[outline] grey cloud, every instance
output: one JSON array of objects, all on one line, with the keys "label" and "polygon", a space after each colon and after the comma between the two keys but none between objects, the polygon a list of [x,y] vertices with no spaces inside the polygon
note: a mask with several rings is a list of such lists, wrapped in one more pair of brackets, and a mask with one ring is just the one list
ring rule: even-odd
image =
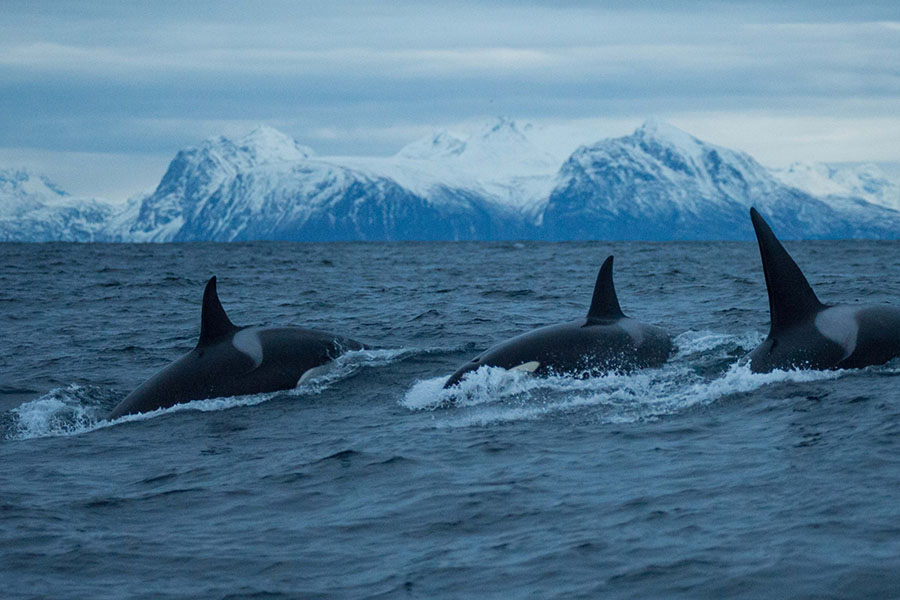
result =
[{"label": "grey cloud", "polygon": [[289,132],[323,152],[388,153],[397,150],[395,134],[352,139],[351,131],[397,131],[494,114],[551,119],[609,117],[641,119],[647,115],[705,111],[791,115],[801,118],[842,114],[864,117],[892,116],[900,91],[900,28],[894,2],[820,3],[670,1],[666,2],[558,3],[482,2],[290,2],[240,3],[7,2],[0,28],[0,148],[44,148],[61,151],[170,153],[209,134],[213,128],[257,122],[289,125]]}]

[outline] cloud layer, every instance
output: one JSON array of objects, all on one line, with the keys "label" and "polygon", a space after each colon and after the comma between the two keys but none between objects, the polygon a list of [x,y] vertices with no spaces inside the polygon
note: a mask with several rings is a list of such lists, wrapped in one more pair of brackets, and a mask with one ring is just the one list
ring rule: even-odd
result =
[{"label": "cloud layer", "polygon": [[213,134],[242,132],[257,122],[279,127],[322,153],[388,154],[430,127],[501,114],[543,122],[575,120],[618,128],[656,114],[716,141],[759,152],[762,160],[900,160],[896,111],[900,97],[900,13],[892,2],[831,6],[820,3],[738,2],[605,3],[599,10],[593,3],[322,3],[308,2],[225,3],[7,2],[0,30],[0,160],[27,150],[48,164],[67,156],[127,156],[131,171],[142,156],[154,168],[181,147]]}]

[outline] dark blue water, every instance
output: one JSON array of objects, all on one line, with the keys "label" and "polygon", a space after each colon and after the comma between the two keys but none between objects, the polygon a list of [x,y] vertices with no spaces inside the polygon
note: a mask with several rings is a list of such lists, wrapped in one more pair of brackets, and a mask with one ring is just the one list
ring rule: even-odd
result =
[{"label": "dark blue water", "polygon": [[[900,577],[900,363],[854,372],[750,374],[737,360],[763,338],[768,322],[766,295],[756,245],[735,243],[689,244],[265,244],[159,245],[0,245],[0,545],[2,592],[8,598],[457,598],[798,598],[899,597]],[[291,392],[207,401],[111,423],[102,418],[129,390],[196,343],[203,283],[218,274],[220,299],[236,324],[302,325],[327,329],[379,346],[341,358],[329,372]],[[453,394],[440,390],[443,379],[483,347],[534,327],[578,318],[586,312],[597,268],[608,253],[616,254],[616,280],[623,309],[631,316],[666,327],[676,336],[679,352],[665,368],[583,381],[483,371]],[[824,301],[900,303],[900,243],[821,242],[788,245]]]}]

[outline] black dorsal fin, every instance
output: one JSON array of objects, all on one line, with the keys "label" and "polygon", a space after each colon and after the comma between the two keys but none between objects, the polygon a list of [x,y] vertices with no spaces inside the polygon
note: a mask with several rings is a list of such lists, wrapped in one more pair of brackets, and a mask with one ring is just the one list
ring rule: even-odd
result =
[{"label": "black dorsal fin", "polygon": [[776,237],[769,226],[756,209],[751,207],[750,212],[758,243],[763,266],[770,304],[771,333],[776,333],[784,330],[819,312],[825,306],[820,302],[800,269]]},{"label": "black dorsal fin", "polygon": [[224,336],[231,334],[239,329],[229,319],[218,298],[216,286],[216,277],[212,276],[207,283],[203,297],[201,319],[201,329],[198,347],[210,344]]},{"label": "black dorsal fin", "polygon": [[598,274],[589,311],[587,317],[588,322],[600,321],[623,318],[625,316],[620,307],[613,282],[613,256],[609,256],[602,265]]}]

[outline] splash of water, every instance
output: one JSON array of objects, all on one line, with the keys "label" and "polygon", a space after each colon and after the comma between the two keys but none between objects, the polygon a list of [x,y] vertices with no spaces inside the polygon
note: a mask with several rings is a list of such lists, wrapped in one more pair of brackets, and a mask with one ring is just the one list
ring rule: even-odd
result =
[{"label": "splash of water", "polygon": [[65,387],[54,389],[36,400],[24,403],[5,414],[3,421],[3,438],[10,440],[75,434],[95,429],[100,419],[98,415],[102,409],[103,399],[110,395],[99,388],[71,384]]},{"label": "splash of water", "polygon": [[410,357],[418,351],[402,349],[363,350],[346,352],[310,378],[305,380],[292,390],[249,395],[198,400],[148,412],[123,416],[113,421],[105,419],[108,407],[116,402],[114,391],[93,387],[84,387],[75,384],[52,390],[40,398],[23,404],[9,411],[3,417],[2,438],[8,440],[20,440],[43,437],[51,437],[81,434],[121,423],[148,420],[168,413],[189,410],[208,412],[260,404],[280,395],[287,394],[300,397],[320,394],[334,384],[349,377],[361,369],[382,366]]},{"label": "splash of water", "polygon": [[695,406],[709,404],[727,396],[750,392],[766,385],[783,382],[805,382],[842,377],[843,371],[777,371],[763,374],[751,372],[745,361],[730,359],[724,368],[711,377],[701,375],[694,366],[699,354],[705,359],[728,358],[759,342],[759,334],[730,336],[710,332],[688,332],[675,339],[679,350],[670,362],[658,369],[646,369],[630,373],[612,373],[585,379],[557,376],[537,378],[521,372],[492,367],[483,367],[469,374],[456,386],[443,390],[444,377],[417,381],[407,392],[399,404],[413,411],[455,409],[448,417],[437,420],[438,426],[482,425],[537,418],[589,407],[599,412],[601,421],[614,423],[653,419],[685,410]]}]

